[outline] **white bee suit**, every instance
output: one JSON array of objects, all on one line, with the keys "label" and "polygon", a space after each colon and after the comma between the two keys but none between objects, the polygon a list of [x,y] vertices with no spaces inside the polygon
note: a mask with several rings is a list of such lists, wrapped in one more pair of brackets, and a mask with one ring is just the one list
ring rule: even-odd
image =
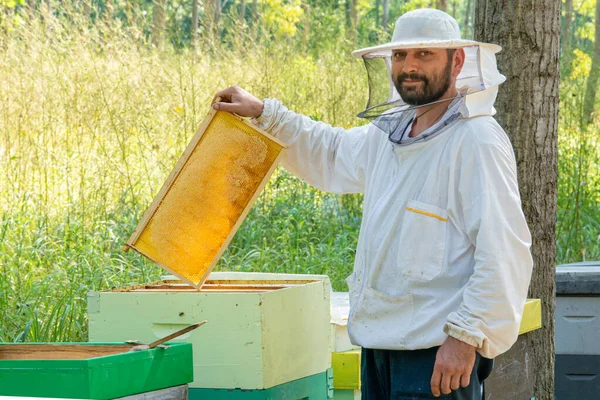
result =
[{"label": "white bee suit", "polygon": [[[448,335],[475,346],[482,356],[492,358],[508,350],[517,337],[532,270],[531,237],[522,211],[517,181],[515,157],[508,137],[492,116],[497,84],[460,99],[460,116],[430,134],[425,133],[406,144],[393,144],[384,132],[373,124],[346,130],[315,121],[286,109],[277,99],[266,99],[263,114],[254,122],[290,146],[282,162],[286,169],[320,190],[338,193],[364,193],[364,209],[353,274],[348,279],[351,307],[348,323],[349,335],[354,344],[373,349],[408,350],[422,349],[441,345]],[[498,49],[483,49],[485,60]],[[498,79],[494,59],[489,75]]]}]

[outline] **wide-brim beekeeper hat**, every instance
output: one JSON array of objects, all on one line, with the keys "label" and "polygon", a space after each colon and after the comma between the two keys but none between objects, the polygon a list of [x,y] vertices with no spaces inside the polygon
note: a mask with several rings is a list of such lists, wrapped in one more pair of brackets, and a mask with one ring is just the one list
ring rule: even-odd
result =
[{"label": "wide-brim beekeeper hat", "polygon": [[462,39],[457,21],[445,12],[434,9],[418,9],[404,14],[397,19],[391,42],[380,45],[356,50],[351,54],[364,61],[368,76],[369,86],[369,97],[366,108],[357,116],[372,119],[415,108],[402,100],[394,85],[391,67],[393,50],[442,48],[447,49],[463,49],[465,53],[465,63],[456,80],[456,88],[460,96],[464,97],[463,116],[496,114],[493,106],[497,93],[498,85],[505,81],[505,77],[497,69],[496,54],[501,50],[501,46],[470,40]]}]

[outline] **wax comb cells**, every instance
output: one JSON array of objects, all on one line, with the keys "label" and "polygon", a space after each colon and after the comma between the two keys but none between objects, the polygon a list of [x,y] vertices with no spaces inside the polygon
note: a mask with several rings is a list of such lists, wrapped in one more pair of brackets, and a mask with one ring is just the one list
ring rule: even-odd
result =
[{"label": "wax comb cells", "polygon": [[212,111],[209,115],[187,149],[159,194],[129,240],[128,245],[163,267],[197,287],[201,285],[215,265],[274,169],[284,146],[273,138],[259,131],[241,119],[228,113]]}]

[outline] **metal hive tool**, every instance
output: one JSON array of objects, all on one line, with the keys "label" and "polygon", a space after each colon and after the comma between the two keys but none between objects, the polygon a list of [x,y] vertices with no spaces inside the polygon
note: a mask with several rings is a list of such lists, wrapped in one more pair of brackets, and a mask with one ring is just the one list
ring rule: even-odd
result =
[{"label": "metal hive tool", "polygon": [[286,146],[267,133],[263,132],[239,117],[226,112],[212,110],[205,119],[151,205],[146,212],[126,244],[152,261],[195,287],[199,288],[211,272],[273,172]]}]

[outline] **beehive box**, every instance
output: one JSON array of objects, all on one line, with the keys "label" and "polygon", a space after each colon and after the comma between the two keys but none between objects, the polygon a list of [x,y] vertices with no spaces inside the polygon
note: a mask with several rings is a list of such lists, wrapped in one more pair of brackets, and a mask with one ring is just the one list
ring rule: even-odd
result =
[{"label": "beehive box", "polygon": [[192,380],[192,345],[185,343],[172,343],[166,348],[129,352],[133,345],[121,343],[48,343],[46,344],[0,344],[0,396],[17,396],[88,399],[111,399],[186,384]]},{"label": "beehive box", "polygon": [[208,115],[151,205],[142,218],[127,243],[127,248],[132,248],[162,267],[195,287],[200,287],[216,264],[277,165],[285,145],[242,119],[232,114],[213,110]]},{"label": "beehive box", "polygon": [[90,293],[88,299],[89,333],[91,341],[138,340],[149,342],[200,320],[209,320],[203,327],[178,338],[194,344],[194,380],[190,388],[264,389],[326,371],[331,365],[330,341],[329,280],[299,278],[286,280],[231,279],[206,281],[200,292],[180,281],[162,281],[158,283],[112,291]]},{"label": "beehive box", "polygon": [[189,400],[330,400],[334,399],[332,371],[330,369],[324,372],[272,387],[268,389],[253,390],[235,389],[219,389],[191,388],[189,391]]}]

